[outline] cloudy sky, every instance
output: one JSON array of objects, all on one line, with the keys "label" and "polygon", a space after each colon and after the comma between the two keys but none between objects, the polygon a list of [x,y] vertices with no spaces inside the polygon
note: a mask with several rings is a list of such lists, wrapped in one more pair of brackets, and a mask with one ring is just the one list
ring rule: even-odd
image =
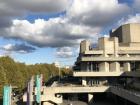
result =
[{"label": "cloudy sky", "polygon": [[96,43],[99,37],[108,35],[109,30],[117,27],[122,24],[140,22],[140,0],[0,0],[0,56],[7,55],[11,56],[13,58],[17,61],[24,62],[28,64],[41,63],[50,63],[58,61],[65,65],[72,65],[76,58],[78,54],[79,44],[81,40],[86,39],[91,40],[92,44]]}]

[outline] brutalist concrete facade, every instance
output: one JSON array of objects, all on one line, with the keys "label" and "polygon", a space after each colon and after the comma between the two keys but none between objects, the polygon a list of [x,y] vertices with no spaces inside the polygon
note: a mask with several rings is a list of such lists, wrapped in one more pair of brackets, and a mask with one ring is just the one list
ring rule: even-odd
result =
[{"label": "brutalist concrete facade", "polygon": [[83,86],[106,85],[121,85],[125,87],[129,87],[131,83],[131,87],[136,88],[140,88],[140,78],[139,80],[140,72],[140,24],[135,23],[132,24],[126,24],[121,26],[117,29],[110,31],[110,37],[103,37],[99,38],[96,48],[92,48],[92,47],[89,41],[85,40],[80,43],[80,52],[76,62],[75,63],[74,71],[73,75],[76,77],[81,77],[81,83]]}]

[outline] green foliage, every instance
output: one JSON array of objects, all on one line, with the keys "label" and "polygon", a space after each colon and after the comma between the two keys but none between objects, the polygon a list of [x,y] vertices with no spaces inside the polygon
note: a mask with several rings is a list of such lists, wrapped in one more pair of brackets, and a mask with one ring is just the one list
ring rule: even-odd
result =
[{"label": "green foliage", "polygon": [[72,73],[73,73],[71,69],[67,69],[63,68],[61,70],[61,76],[65,76],[72,75]]},{"label": "green foliage", "polygon": [[[2,92],[3,86],[7,84],[7,79],[5,71],[5,70],[0,64],[0,93],[3,93]],[[1,94],[0,95],[1,98]]]},{"label": "green foliage", "polygon": [[[46,81],[51,77],[54,76],[59,75],[59,68],[56,67],[52,64],[39,64],[31,65],[27,65],[23,63],[16,62],[11,58],[7,56],[8,57],[0,57],[0,95],[2,95],[2,89],[4,85],[9,84],[10,84],[15,87],[18,87],[19,90],[21,90],[25,88],[26,83],[32,75],[43,74],[43,78],[45,82]],[[61,72],[62,75],[60,76],[64,75],[68,75],[69,73],[69,71],[65,69],[62,69]]]}]

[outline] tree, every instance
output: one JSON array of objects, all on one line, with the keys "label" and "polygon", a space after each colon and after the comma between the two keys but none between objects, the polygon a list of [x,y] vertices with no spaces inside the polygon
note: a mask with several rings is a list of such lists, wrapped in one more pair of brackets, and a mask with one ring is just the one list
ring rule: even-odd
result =
[{"label": "tree", "polygon": [[27,82],[31,76],[39,74],[43,74],[43,78],[45,82],[46,81],[51,77],[54,76],[59,75],[59,69],[52,64],[43,64],[27,65],[23,63],[17,62],[16,62],[11,58],[7,56],[8,57],[0,57],[0,94],[1,96],[3,86],[6,84],[7,84],[18,87],[20,91],[21,90],[24,89],[26,85]]},{"label": "tree", "polygon": [[69,76],[73,74],[71,73],[73,73],[71,69],[67,69],[63,68],[61,70],[61,75],[64,76]]},{"label": "tree", "polygon": [[5,74],[5,70],[0,64],[0,95],[2,95],[3,86],[7,84],[8,82],[7,81],[6,72]]}]

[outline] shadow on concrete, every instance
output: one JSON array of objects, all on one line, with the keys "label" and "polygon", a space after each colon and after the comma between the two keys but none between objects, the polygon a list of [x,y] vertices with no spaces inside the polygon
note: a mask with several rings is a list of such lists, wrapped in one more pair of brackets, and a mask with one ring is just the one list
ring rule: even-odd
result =
[{"label": "shadow on concrete", "polygon": [[58,81],[59,80],[59,76],[55,76],[51,78],[45,83],[45,86],[51,86],[52,85],[54,81]]},{"label": "shadow on concrete", "polygon": [[3,103],[2,101],[3,101],[1,97],[0,100],[0,105],[4,104]]}]

